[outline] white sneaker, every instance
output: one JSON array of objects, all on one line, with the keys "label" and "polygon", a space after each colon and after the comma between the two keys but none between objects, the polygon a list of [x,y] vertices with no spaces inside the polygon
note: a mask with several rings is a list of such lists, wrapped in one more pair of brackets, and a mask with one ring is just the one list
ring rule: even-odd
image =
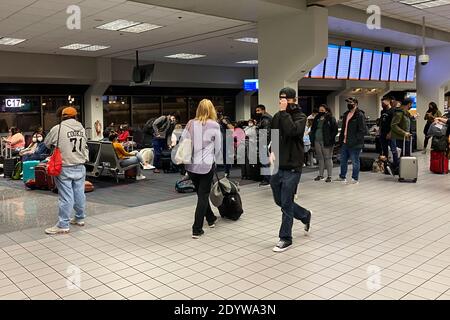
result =
[{"label": "white sneaker", "polygon": [[352,178],[351,183],[352,184],[359,184],[359,181]]},{"label": "white sneaker", "polygon": [[136,179],[137,181],[144,180],[147,178],[145,176],[141,174],[142,175],[136,176]]},{"label": "white sneaker", "polygon": [[146,170],[152,170],[156,168],[156,167],[153,166],[149,164],[147,164],[143,166],[143,169]]},{"label": "white sneaker", "polygon": [[85,223],[84,220],[79,220],[74,217],[74,218],[71,219],[70,222],[71,225],[76,225],[82,227],[86,224]]},{"label": "white sneaker", "polygon": [[70,229],[68,228],[61,228],[56,225],[55,226],[45,229],[45,233],[49,235],[63,234],[68,233]]}]

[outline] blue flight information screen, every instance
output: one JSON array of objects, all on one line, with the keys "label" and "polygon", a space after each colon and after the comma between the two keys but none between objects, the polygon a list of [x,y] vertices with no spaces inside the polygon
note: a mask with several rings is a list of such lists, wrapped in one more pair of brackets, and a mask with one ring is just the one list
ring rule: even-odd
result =
[{"label": "blue flight information screen", "polygon": [[407,75],[407,81],[412,82],[414,81],[415,73],[416,60],[416,56],[409,56]]},{"label": "blue flight information screen", "polygon": [[259,88],[259,83],[258,79],[248,79],[244,80],[244,90],[247,91],[257,91]]},{"label": "blue flight information screen", "polygon": [[372,61],[373,52],[372,50],[364,49],[363,51],[361,68],[360,79],[363,80],[370,80],[371,67]]},{"label": "blue flight information screen", "polygon": [[338,58],[339,46],[337,45],[329,45],[328,48],[328,56],[326,60],[325,77],[325,78],[330,79],[335,79],[337,70]]},{"label": "blue flight information screen", "polygon": [[400,60],[400,56],[401,55],[393,53],[395,54],[392,54],[391,66],[390,75],[390,81],[398,81],[398,77]]},{"label": "blue flight information screen", "polygon": [[362,54],[363,50],[359,48],[352,48],[350,69],[349,78],[349,79],[354,80],[359,80],[360,74],[361,64]]},{"label": "blue flight information screen", "polygon": [[342,48],[341,46],[338,64],[338,71],[337,78],[340,79],[348,79],[349,75],[350,62],[351,52],[351,47],[347,47],[343,46]]},{"label": "blue flight information screen", "polygon": [[315,67],[311,72],[311,78],[323,78],[324,69],[325,61],[324,59],[320,64]]},{"label": "blue flight information screen", "polygon": [[391,53],[383,52],[382,67],[381,71],[381,75],[380,80],[383,81],[389,81],[390,70],[391,62]]},{"label": "blue flight information screen", "polygon": [[380,51],[374,51],[372,64],[371,75],[371,80],[379,81],[380,80],[380,76],[382,59],[382,52]]},{"label": "blue flight information screen", "polygon": [[406,81],[407,74],[408,60],[408,55],[401,55],[400,57],[400,61],[399,74],[398,81],[404,82],[405,81]]}]

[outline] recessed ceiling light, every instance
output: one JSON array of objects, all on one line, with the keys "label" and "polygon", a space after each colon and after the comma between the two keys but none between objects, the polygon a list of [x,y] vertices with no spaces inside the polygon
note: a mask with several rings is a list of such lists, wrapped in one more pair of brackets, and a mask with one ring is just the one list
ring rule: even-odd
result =
[{"label": "recessed ceiling light", "polygon": [[79,49],[91,46],[90,44],[83,44],[75,43],[73,44],[68,45],[61,47],[60,48],[60,49],[75,50],[79,50]]},{"label": "recessed ceiling light", "polygon": [[0,38],[0,45],[16,45],[22,42],[26,41],[26,39],[19,39],[15,38],[3,37],[4,38]]},{"label": "recessed ceiling light", "polygon": [[258,43],[258,38],[246,37],[242,38],[236,39],[234,40],[242,42],[254,43]]},{"label": "recessed ceiling light", "polygon": [[134,33],[140,33],[156,29],[161,28],[162,26],[145,23],[140,23],[142,24],[135,25],[124,29],[120,29],[120,31]]},{"label": "recessed ceiling light", "polygon": [[258,60],[250,60],[246,61],[240,61],[235,63],[242,64],[249,64],[254,65],[258,64]]},{"label": "recessed ceiling light", "polygon": [[165,56],[166,58],[181,59],[187,59],[185,60],[200,58],[207,56],[205,55],[197,54],[179,53],[178,54],[168,55],[170,56]]},{"label": "recessed ceiling light", "polygon": [[120,19],[109,23],[101,25],[95,28],[106,30],[116,31],[134,26],[140,24],[140,22],[136,22]]},{"label": "recessed ceiling light", "polygon": [[86,47],[85,47],[78,50],[89,51],[97,51],[106,49],[110,48],[110,46],[94,45]]}]

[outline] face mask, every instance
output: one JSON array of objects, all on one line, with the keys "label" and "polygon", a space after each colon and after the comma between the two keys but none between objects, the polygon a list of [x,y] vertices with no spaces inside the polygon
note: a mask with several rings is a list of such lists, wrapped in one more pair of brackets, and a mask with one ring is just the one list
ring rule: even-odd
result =
[{"label": "face mask", "polygon": [[327,113],[323,112],[319,112],[318,115],[321,117],[325,115]]},{"label": "face mask", "polygon": [[44,141],[43,140],[43,137],[42,136],[38,136],[37,140],[40,142]]},{"label": "face mask", "polygon": [[249,127],[253,127],[255,125],[253,123],[249,123],[248,125]]},{"label": "face mask", "polygon": [[37,142],[37,138],[35,137],[33,137],[32,140],[35,144]]},{"label": "face mask", "polygon": [[350,111],[354,109],[354,105],[352,104],[347,104],[348,111],[349,109]]}]

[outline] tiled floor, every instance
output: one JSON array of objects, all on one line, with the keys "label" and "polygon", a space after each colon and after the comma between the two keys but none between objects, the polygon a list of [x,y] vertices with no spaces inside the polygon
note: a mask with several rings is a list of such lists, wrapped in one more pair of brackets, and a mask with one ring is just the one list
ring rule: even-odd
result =
[{"label": "tiled floor", "polygon": [[450,177],[428,174],[426,158],[420,157],[421,169],[418,184],[399,183],[390,176],[362,172],[360,185],[344,185],[337,183],[313,182],[314,173],[303,174],[298,202],[314,211],[311,236],[303,236],[301,222],[294,223],[294,246],[282,254],[270,251],[276,242],[281,213],[273,202],[269,188],[260,189],[255,184],[241,187],[245,213],[238,222],[219,220],[216,229],[205,228],[205,236],[198,240],[190,239],[195,200],[193,196],[95,215],[89,218],[85,228],[74,228],[69,235],[46,237],[41,229],[31,229],[0,235],[0,299],[350,299],[450,299]]}]

